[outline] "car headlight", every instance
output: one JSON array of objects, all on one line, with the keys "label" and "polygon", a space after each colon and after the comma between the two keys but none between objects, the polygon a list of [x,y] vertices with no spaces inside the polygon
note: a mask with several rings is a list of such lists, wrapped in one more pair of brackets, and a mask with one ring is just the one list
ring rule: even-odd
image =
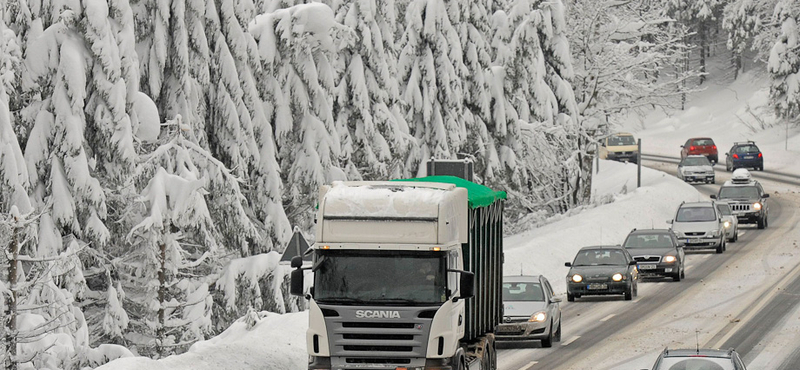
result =
[{"label": "car headlight", "polygon": [[757,211],[761,210],[762,206],[761,203],[757,202],[752,205],[753,209]]},{"label": "car headlight", "polygon": [[723,225],[724,227],[724,228],[728,229],[726,228],[730,228],[731,224],[730,221],[724,221]]},{"label": "car headlight", "polygon": [[708,233],[711,237],[715,237],[719,235],[718,230],[713,230],[715,231],[711,231]]},{"label": "car headlight", "polygon": [[673,231],[673,232],[676,236],[678,238],[684,238],[685,236],[683,232],[677,231]]},{"label": "car headlight", "polygon": [[613,281],[618,282],[622,280],[623,280],[623,275],[619,273],[617,273],[613,275],[612,278]]},{"label": "car headlight", "polygon": [[528,321],[531,322],[543,322],[546,320],[547,316],[545,312],[541,311],[542,312],[538,312],[531,316]]},{"label": "car headlight", "polygon": [[664,262],[668,263],[672,263],[676,261],[677,259],[676,257],[671,255],[668,255],[664,257]]},{"label": "car headlight", "polygon": [[577,274],[573,275],[571,280],[576,283],[580,283],[583,279],[581,275]]}]

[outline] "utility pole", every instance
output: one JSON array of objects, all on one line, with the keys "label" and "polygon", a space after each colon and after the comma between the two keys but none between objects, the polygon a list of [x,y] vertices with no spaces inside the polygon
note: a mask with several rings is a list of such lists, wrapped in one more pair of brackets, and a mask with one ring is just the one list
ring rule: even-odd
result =
[{"label": "utility pole", "polygon": [[13,219],[13,229],[12,239],[8,247],[7,254],[10,258],[8,262],[8,278],[10,294],[10,298],[6,306],[5,345],[6,356],[5,367],[6,370],[17,370],[17,286],[17,264],[19,249],[19,242],[18,242],[20,223],[20,219]]},{"label": "utility pole", "polygon": [[641,139],[640,137],[637,141],[638,148],[637,155],[637,188],[641,187]]}]

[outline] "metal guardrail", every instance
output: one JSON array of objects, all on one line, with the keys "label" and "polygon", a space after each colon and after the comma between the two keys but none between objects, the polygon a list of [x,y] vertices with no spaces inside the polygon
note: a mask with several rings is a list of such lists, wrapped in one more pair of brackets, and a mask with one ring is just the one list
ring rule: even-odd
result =
[{"label": "metal guardrail", "polygon": [[[762,171],[751,171],[751,175],[755,178],[769,180],[785,184],[800,186],[800,176],[793,174],[771,170],[766,170]],[[666,156],[654,154],[649,154],[643,153],[640,157],[644,160],[666,163],[673,163],[677,164],[681,161],[679,157]],[[725,166],[718,163],[714,165],[717,169],[722,168],[723,171]]]}]

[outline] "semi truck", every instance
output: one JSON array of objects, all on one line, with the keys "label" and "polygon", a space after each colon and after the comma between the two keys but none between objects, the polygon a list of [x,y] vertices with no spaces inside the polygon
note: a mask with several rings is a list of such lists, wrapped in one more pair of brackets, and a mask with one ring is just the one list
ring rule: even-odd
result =
[{"label": "semi truck", "polygon": [[308,369],[353,370],[491,370],[497,367],[494,330],[502,318],[503,206],[507,194],[455,176],[430,176],[421,178],[387,181],[341,182],[321,186],[317,209],[315,242],[309,250],[312,262],[304,264],[300,255],[292,260],[290,293],[308,298],[309,327],[307,331]]}]

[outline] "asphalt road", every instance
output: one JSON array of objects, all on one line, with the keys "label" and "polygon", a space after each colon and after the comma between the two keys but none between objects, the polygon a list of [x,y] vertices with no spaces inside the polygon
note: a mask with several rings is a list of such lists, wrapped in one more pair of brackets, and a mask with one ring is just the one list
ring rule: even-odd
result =
[{"label": "asphalt road", "polygon": [[[797,198],[773,194],[770,200],[770,226],[764,231],[749,225],[741,227],[739,242],[730,245],[724,254],[689,252],[687,256],[686,279],[681,282],[657,282],[640,284],[639,295],[633,302],[623,301],[621,297],[588,297],[575,302],[562,302],[563,342],[554,344],[553,348],[540,348],[539,343],[503,344],[498,353],[499,370],[567,369],[586,368],[594,356],[600,359],[619,357],[620,366],[644,354],[626,353],[626,348],[620,348],[613,353],[607,353],[607,345],[600,354],[597,346],[624,332],[635,331],[639,325],[650,325],[643,320],[676,304],[680,304],[682,299],[697,299],[683,293],[696,285],[705,286],[703,278],[743,259],[761,258],[764,269],[769,269],[767,259],[772,249],[781,243],[772,242],[792,235],[800,221]],[[788,315],[796,310],[800,304],[800,264],[790,268],[785,277],[766,287],[757,295],[735,295],[729,299],[751,299],[752,301],[743,312],[731,312],[732,320],[702,346],[722,348],[735,347],[747,364],[762,350],[764,337],[790,319]],[[800,179],[766,171],[754,174],[769,192],[770,184],[800,185]],[[675,175],[677,159],[650,156],[645,158],[644,164]],[[717,166],[717,185],[695,185],[702,194],[715,194],[718,188],[729,176],[722,167]],[[780,369],[800,369],[800,348],[786,358]]]}]

